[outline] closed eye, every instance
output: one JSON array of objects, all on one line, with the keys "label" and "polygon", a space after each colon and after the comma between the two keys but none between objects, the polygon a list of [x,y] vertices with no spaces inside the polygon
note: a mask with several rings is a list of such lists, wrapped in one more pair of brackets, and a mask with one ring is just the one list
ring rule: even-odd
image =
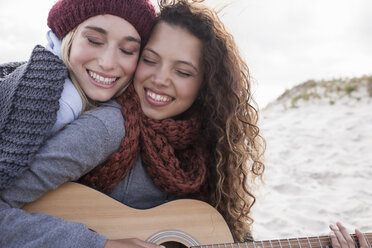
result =
[{"label": "closed eye", "polygon": [[176,70],[179,75],[183,77],[189,77],[193,75],[191,73],[179,70]]},{"label": "closed eye", "polygon": [[155,64],[156,62],[148,59],[146,58],[141,59],[144,60],[142,61],[148,64]]},{"label": "closed eye", "polygon": [[91,44],[98,45],[102,45],[103,43],[102,42],[98,42],[92,39],[88,38],[87,39]]},{"label": "closed eye", "polygon": [[134,53],[135,52],[128,51],[124,49],[120,49],[122,53],[126,54],[127,55],[133,55]]}]

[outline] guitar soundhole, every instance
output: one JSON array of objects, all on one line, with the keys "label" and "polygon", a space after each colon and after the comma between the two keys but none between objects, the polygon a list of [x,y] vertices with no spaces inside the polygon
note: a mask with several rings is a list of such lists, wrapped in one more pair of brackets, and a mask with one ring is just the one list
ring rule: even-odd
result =
[{"label": "guitar soundhole", "polygon": [[162,245],[166,247],[167,248],[186,248],[188,247],[183,244],[178,242],[172,241],[167,241],[169,242],[165,242],[160,245]]}]

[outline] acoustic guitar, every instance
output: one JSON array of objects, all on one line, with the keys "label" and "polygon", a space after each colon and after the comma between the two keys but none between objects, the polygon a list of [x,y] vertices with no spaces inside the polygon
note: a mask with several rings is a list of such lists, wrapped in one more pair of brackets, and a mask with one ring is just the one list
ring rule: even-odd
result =
[{"label": "acoustic guitar", "polygon": [[[172,201],[154,208],[144,210],[140,210],[128,207],[104,194],[86,186],[76,183],[69,182],[62,185],[54,191],[50,191],[34,202],[26,204],[23,209],[31,213],[38,212],[44,213],[73,222],[83,223],[89,228],[101,234],[110,239],[137,238],[171,247],[176,246],[207,248],[322,248],[327,246],[331,247],[329,237],[325,236],[259,241],[235,243],[230,230],[223,217],[211,206],[206,203],[197,200],[185,199]],[[372,244],[372,233],[365,234],[369,244]],[[357,238],[353,235],[353,237],[357,244]]]}]

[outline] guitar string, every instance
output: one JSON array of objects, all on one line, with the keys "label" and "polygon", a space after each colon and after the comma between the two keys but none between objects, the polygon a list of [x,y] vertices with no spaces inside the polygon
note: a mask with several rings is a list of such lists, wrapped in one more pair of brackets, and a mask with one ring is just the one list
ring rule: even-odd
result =
[{"label": "guitar string", "polygon": [[[372,237],[372,234],[363,234],[366,237],[367,243],[369,247],[372,247],[371,245],[371,242],[369,241],[369,237],[368,236],[371,236]],[[367,236],[367,237],[366,237]],[[368,237],[368,238],[367,238]]]},{"label": "guitar string", "polygon": [[299,239],[299,238],[297,238],[297,242],[298,242],[300,248],[303,248],[301,247],[301,243]]},{"label": "guitar string", "polygon": [[[250,248],[251,245],[254,248],[265,248],[265,245],[270,247],[273,248],[292,248],[292,244],[297,243],[300,248],[302,248],[302,246],[307,247],[319,247],[323,248],[323,246],[325,246],[330,245],[331,241],[329,237],[330,236],[318,236],[318,237],[296,238],[277,240],[266,240],[250,242],[244,242],[246,248]],[[372,233],[363,234],[366,238],[368,244],[370,247],[370,239],[372,239]],[[239,243],[232,243],[229,245],[233,248],[236,248],[235,246],[239,246],[237,248],[241,248]],[[356,235],[351,235],[355,242],[357,239]],[[227,248],[226,244],[219,244],[224,246],[224,248]],[[288,244],[282,244],[285,240]],[[259,242],[261,245],[256,246]],[[317,245],[319,244],[320,246]],[[212,247],[213,248],[213,244]]]},{"label": "guitar string", "polygon": [[307,239],[307,240],[310,246],[311,247],[312,247],[308,236]]},{"label": "guitar string", "polygon": [[319,243],[321,248],[323,248],[322,243],[321,243],[319,238],[321,237],[319,236],[317,236],[317,239]]}]

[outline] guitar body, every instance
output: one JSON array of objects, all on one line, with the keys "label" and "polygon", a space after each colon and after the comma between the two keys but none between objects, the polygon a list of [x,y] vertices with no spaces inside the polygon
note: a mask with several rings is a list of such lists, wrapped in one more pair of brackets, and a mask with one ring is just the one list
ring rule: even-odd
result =
[{"label": "guitar body", "polygon": [[62,185],[55,190],[45,194],[36,201],[25,205],[23,209],[29,212],[42,212],[68,221],[84,223],[89,228],[101,234],[110,239],[137,238],[160,244],[167,242],[173,242],[180,243],[188,247],[210,244],[223,243],[231,243],[233,240],[230,230],[222,216],[211,206],[201,201],[184,199],[172,201],[154,208],[143,210],[131,208],[115,200],[104,194],[86,186],[76,183],[69,182]]},{"label": "guitar body", "polygon": [[[162,244],[169,248],[183,246],[197,248],[217,248],[221,246],[226,248],[318,248],[331,247],[330,238],[326,236],[296,238],[276,240],[257,241],[241,243],[234,243],[230,230],[223,218],[213,207],[203,202],[195,200],[177,200],[146,210],[133,209],[93,189],[83,185],[69,182],[62,185],[55,190],[47,193],[36,201],[25,205],[23,209],[32,213],[41,212],[73,222],[85,223],[89,228],[101,234],[110,239],[137,238],[158,244]],[[364,233],[370,248],[372,240],[372,233]],[[351,235],[357,245],[358,241],[356,235]]]}]

